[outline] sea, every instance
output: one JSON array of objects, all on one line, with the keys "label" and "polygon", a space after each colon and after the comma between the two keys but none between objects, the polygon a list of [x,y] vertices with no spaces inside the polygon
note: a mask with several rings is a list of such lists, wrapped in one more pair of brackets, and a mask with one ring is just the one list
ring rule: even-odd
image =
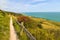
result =
[{"label": "sea", "polygon": [[60,22],[60,12],[25,12],[22,14],[29,16],[38,17],[39,18],[43,18],[54,21]]}]

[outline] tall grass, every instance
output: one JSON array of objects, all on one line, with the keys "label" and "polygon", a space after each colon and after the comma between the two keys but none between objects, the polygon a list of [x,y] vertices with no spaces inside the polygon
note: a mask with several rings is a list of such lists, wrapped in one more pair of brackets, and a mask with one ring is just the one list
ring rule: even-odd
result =
[{"label": "tall grass", "polygon": [[9,40],[9,30],[10,32],[9,27],[9,22],[10,18],[6,15],[3,14],[5,13],[0,12],[0,40]]}]

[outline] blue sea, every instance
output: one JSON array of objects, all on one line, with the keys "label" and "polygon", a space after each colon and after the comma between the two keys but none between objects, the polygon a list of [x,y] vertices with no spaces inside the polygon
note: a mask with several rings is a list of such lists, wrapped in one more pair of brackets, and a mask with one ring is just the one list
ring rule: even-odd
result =
[{"label": "blue sea", "polygon": [[40,17],[38,18],[43,18],[51,20],[60,22],[60,12],[25,12],[24,14],[29,16]]}]

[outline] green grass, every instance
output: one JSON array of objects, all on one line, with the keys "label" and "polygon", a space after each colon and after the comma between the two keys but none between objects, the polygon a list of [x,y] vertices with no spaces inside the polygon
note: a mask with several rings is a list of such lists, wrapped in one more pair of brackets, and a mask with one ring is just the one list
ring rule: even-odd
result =
[{"label": "green grass", "polygon": [[1,11],[0,13],[0,40],[9,40],[9,20],[10,20],[8,16],[4,15]]}]

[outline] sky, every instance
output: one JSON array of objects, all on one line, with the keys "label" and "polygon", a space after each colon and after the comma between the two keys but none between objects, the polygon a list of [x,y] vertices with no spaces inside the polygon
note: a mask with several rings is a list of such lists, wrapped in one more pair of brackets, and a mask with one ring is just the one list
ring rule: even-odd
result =
[{"label": "sky", "polygon": [[0,9],[8,11],[17,12],[60,12],[60,0],[0,0]]}]

